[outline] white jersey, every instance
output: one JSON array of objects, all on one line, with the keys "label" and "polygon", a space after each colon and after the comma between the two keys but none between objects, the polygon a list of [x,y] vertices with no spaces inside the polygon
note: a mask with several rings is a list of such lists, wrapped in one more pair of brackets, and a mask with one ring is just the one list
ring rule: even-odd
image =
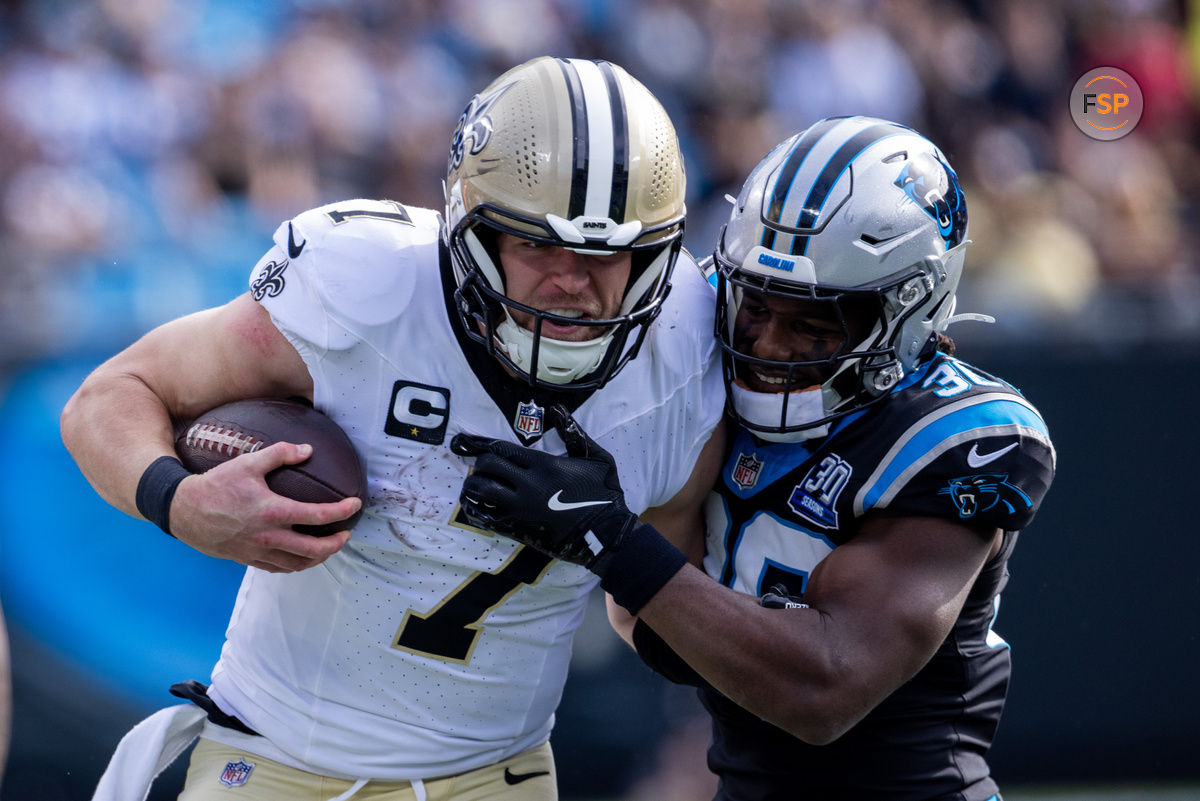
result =
[{"label": "white jersey", "polygon": [[[547,740],[567,673],[571,643],[595,579],[588,571],[457,521],[460,487],[473,461],[453,454],[448,443],[458,431],[522,442],[542,424],[534,396],[505,412],[469,365],[448,310],[438,214],[389,202],[355,200],[308,211],[277,229],[274,248],[255,266],[250,289],[302,355],[314,380],[314,405],[344,427],[366,464],[370,491],[364,515],[347,546],[320,566],[294,574],[274,574],[247,568],[209,692],[219,706],[264,736],[255,738],[211,726],[206,734],[302,769],[331,776],[393,780],[426,779],[483,767]],[[638,512],[665,502],[681,489],[723,408],[723,391],[712,329],[713,296],[689,257],[682,254],[670,293],[637,358],[578,407],[574,416],[616,459],[631,509]],[[562,440],[551,430],[531,446],[562,453]]]}]

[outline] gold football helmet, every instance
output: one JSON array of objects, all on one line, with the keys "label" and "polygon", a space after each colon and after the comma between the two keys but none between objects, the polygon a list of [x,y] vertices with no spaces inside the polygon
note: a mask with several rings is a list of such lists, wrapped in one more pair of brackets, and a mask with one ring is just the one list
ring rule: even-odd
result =
[{"label": "gold football helmet", "polygon": [[[675,129],[659,101],[623,68],[609,62],[540,57],[507,71],[471,100],[460,118],[451,144],[445,193],[448,239],[457,286],[455,302],[469,335],[529,384],[550,388],[596,388],[606,383],[637,352],[668,291],[670,275],[680,250],[685,210],[685,174]],[[618,316],[599,320],[569,319],[521,305],[507,297],[505,275],[495,244],[499,231],[592,255],[631,250],[632,270]],[[602,328],[603,336],[581,342],[555,340],[540,333],[545,322]],[[532,315],[532,331],[515,323],[509,310]]]}]

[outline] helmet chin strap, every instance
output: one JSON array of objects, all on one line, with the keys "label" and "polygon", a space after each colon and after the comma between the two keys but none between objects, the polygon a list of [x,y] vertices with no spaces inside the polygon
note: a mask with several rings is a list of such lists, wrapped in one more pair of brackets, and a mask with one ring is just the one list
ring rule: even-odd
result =
[{"label": "helmet chin strap", "polygon": [[[756,426],[769,427],[778,427],[780,423],[781,404],[786,404],[786,425],[791,426],[814,422],[826,416],[820,386],[789,393],[765,393],[752,391],[735,382],[730,382],[729,387],[733,407],[740,418]],[[830,427],[826,424],[789,432],[773,432],[754,429],[755,436],[766,441],[784,443],[793,443],[826,436]]]},{"label": "helmet chin strap", "polygon": [[[602,336],[590,340],[578,341],[557,340],[541,335],[536,378],[550,383],[564,384],[585,376],[597,369],[613,336],[611,329]],[[496,345],[526,374],[533,374],[532,358],[534,341],[534,333],[515,323],[505,307],[503,321],[496,327]]]}]

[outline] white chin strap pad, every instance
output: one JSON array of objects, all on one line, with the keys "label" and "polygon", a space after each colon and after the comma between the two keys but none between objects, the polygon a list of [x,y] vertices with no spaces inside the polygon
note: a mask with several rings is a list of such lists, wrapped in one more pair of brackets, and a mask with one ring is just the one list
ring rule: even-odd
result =
[{"label": "white chin strap pad", "polygon": [[[782,409],[781,404],[786,403],[786,422],[789,427],[819,420],[826,415],[822,401],[820,386],[789,393],[765,393],[752,391],[734,382],[729,386],[732,405],[740,418],[755,425],[765,427],[779,427]],[[826,436],[829,428],[828,424],[794,431],[781,432],[753,431],[758,438],[772,442],[797,442]]]},{"label": "white chin strap pad", "polygon": [[[601,336],[587,341],[564,341],[541,336],[536,378],[555,384],[565,384],[589,374],[598,367],[613,337],[610,331]],[[505,308],[505,319],[497,328],[496,334],[497,346],[525,373],[532,373],[533,333],[515,323]]]}]

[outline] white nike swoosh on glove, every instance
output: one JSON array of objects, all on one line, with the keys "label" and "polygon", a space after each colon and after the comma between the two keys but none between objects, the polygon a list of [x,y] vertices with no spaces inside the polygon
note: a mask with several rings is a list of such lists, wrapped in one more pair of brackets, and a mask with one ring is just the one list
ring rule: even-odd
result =
[{"label": "white nike swoosh on glove", "polygon": [[606,500],[571,502],[564,502],[559,499],[563,491],[559,490],[548,501],[548,508],[553,511],[563,511],[611,503],[611,501]]}]

